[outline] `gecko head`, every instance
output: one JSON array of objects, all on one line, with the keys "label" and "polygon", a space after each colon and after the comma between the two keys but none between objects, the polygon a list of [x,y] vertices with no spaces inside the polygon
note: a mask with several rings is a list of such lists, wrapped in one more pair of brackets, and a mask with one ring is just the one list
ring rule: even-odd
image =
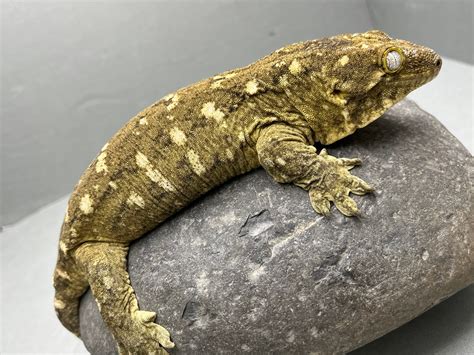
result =
[{"label": "gecko head", "polygon": [[315,112],[322,112],[315,120],[320,121],[315,130],[317,139],[324,144],[329,144],[346,136],[374,121],[388,109],[401,100],[410,92],[430,81],[439,73],[441,66],[441,57],[429,48],[403,40],[393,39],[383,32],[375,30],[357,34],[346,34],[319,40],[305,42],[305,55],[303,60],[307,75],[303,80],[312,87],[312,99]]}]

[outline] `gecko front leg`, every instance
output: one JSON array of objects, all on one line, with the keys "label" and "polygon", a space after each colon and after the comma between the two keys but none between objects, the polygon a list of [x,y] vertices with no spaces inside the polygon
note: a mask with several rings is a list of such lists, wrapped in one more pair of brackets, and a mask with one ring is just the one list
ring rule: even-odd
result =
[{"label": "gecko front leg", "polygon": [[75,254],[78,263],[85,273],[103,319],[117,342],[119,354],[155,354],[164,355],[169,353],[163,348],[171,348],[175,345],[170,339],[170,334],[165,328],[155,323],[156,314],[152,312],[139,310],[137,298],[131,285],[127,269],[127,263],[128,245],[117,243],[94,242],[82,244],[77,250]]},{"label": "gecko front leg", "polygon": [[361,179],[351,174],[349,170],[356,165],[360,165],[361,161],[357,159],[336,158],[328,154],[324,148],[318,155],[310,139],[306,128],[295,127],[285,122],[278,122],[261,129],[256,144],[256,148],[260,163],[265,169],[277,182],[286,183],[292,183],[309,191],[311,203],[316,212],[328,216],[330,209],[330,202],[334,203],[337,209],[346,216],[353,216],[359,213],[356,203],[348,194],[352,193],[362,195],[373,191],[373,188]]}]

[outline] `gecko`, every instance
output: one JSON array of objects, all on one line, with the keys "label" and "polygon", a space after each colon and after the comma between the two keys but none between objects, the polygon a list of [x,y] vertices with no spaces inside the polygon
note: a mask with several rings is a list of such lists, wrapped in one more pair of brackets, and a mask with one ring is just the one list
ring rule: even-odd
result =
[{"label": "gecko", "polygon": [[439,55],[431,49],[405,40],[395,39],[380,30],[373,30],[363,33],[343,34],[325,38],[300,42],[283,47],[247,66],[224,72],[171,93],[140,112],[121,128],[104,146],[83,174],[72,193],[60,232],[58,256],[53,278],[55,290],[54,307],[59,320],[70,331],[80,337],[79,312],[80,299],[90,286],[103,320],[113,336],[120,354],[168,353],[166,349],[175,347],[165,326],[155,323],[156,313],[140,309],[127,270],[127,257],[130,244],[208,191],[234,177],[262,166],[276,182],[293,184],[308,191],[310,204],[318,214],[328,215],[333,204],[345,216],[359,215],[358,207],[350,194],[362,195],[374,191],[373,187],[348,171],[362,161],[357,158],[340,158],[329,154],[325,148],[317,152],[315,144],[328,145],[341,139],[374,121],[413,90],[432,80],[440,70],[442,61]]}]

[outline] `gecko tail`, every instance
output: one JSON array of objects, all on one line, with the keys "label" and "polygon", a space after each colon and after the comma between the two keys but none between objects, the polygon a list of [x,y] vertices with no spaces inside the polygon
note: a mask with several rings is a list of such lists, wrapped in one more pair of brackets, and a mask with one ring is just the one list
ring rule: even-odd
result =
[{"label": "gecko tail", "polygon": [[72,256],[66,251],[60,250],[53,278],[53,284],[55,289],[54,306],[56,314],[60,321],[66,328],[80,338],[79,311],[79,305],[81,297],[87,290],[89,285],[85,276],[78,268]]}]

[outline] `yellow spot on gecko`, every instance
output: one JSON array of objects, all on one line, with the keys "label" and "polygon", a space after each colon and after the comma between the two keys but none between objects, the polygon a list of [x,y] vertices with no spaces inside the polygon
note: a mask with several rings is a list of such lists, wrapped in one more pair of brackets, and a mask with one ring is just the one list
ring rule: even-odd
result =
[{"label": "yellow spot on gecko", "polygon": [[234,156],[234,155],[231,150],[227,148],[225,152],[226,152],[226,155],[229,160],[233,160]]},{"label": "yellow spot on gecko", "polygon": [[64,309],[66,306],[66,304],[62,301],[58,299],[54,299],[54,307],[57,309]]},{"label": "yellow spot on gecko", "polygon": [[197,153],[193,150],[189,150],[186,154],[189,161],[191,165],[192,169],[196,174],[201,175],[206,171],[205,167],[203,166]]},{"label": "yellow spot on gecko", "polygon": [[64,271],[62,269],[56,268],[56,272],[58,276],[64,279],[66,279],[70,280],[70,278],[68,274]]},{"label": "yellow spot on gecko", "polygon": [[87,215],[88,214],[92,213],[94,210],[94,208],[92,206],[93,202],[89,194],[86,194],[81,198],[79,207],[82,212]]},{"label": "yellow spot on gecko", "polygon": [[65,253],[67,252],[67,248],[65,243],[62,241],[59,242],[59,247],[62,252]]},{"label": "yellow spot on gecko", "polygon": [[98,156],[95,168],[97,173],[104,172],[104,174],[107,174],[108,170],[108,168],[106,164],[105,159],[107,155],[107,152],[103,152]]},{"label": "yellow spot on gecko", "polygon": [[146,175],[154,182],[158,183],[159,186],[168,191],[176,191],[176,190],[169,180],[168,180],[157,170],[153,166],[146,156],[142,152],[137,152],[136,156],[136,162],[139,167],[146,170]]},{"label": "yellow spot on gecko", "polygon": [[340,58],[338,62],[341,66],[345,66],[349,61],[349,57],[346,55],[344,55],[344,56]]},{"label": "yellow spot on gecko", "polygon": [[286,161],[280,157],[279,156],[276,160],[277,163],[281,166],[282,166],[286,165]]},{"label": "yellow spot on gecko", "polygon": [[252,95],[256,93],[257,93],[258,89],[258,83],[256,79],[252,79],[254,80],[251,80],[246,83],[246,87],[245,90],[248,94]]},{"label": "yellow spot on gecko", "polygon": [[349,112],[347,108],[346,108],[342,110],[341,113],[345,120],[348,120],[349,118]]},{"label": "yellow spot on gecko", "polygon": [[177,127],[173,127],[170,132],[170,134],[172,141],[176,144],[181,146],[185,144],[187,140],[187,138],[184,132],[178,128]]},{"label": "yellow spot on gecko", "polygon": [[148,122],[146,117],[144,117],[140,119],[139,122],[140,125],[148,125]]},{"label": "yellow spot on gecko", "polygon": [[111,290],[115,283],[113,278],[109,276],[105,276],[103,279],[103,284],[104,282],[105,287],[107,290]]},{"label": "yellow spot on gecko", "polygon": [[202,106],[201,113],[203,115],[207,118],[212,118],[216,120],[218,122],[222,121],[225,115],[224,114],[220,109],[216,109],[215,106],[215,102],[207,102]]},{"label": "yellow spot on gecko", "polygon": [[274,66],[278,68],[283,66],[287,64],[286,63],[285,61],[281,61],[277,62]]},{"label": "yellow spot on gecko", "polygon": [[136,205],[140,207],[140,208],[144,208],[145,207],[145,203],[143,198],[135,192],[132,192],[128,198],[126,202],[130,206]]},{"label": "yellow spot on gecko", "polygon": [[222,80],[219,80],[214,82],[210,85],[211,89],[214,89],[222,87],[221,82],[222,84]]},{"label": "yellow spot on gecko", "polygon": [[382,103],[384,108],[388,108],[391,107],[393,102],[391,101],[393,100],[388,99],[384,99]]},{"label": "yellow spot on gecko", "polygon": [[118,188],[117,184],[113,181],[111,181],[107,184],[115,190]]},{"label": "yellow spot on gecko", "polygon": [[301,73],[303,69],[300,63],[295,59],[294,59],[289,66],[289,68],[288,68],[291,74],[296,75],[300,74]]},{"label": "yellow spot on gecko", "polygon": [[179,98],[178,94],[171,94],[167,96],[166,95],[165,100],[168,101],[171,99],[171,103],[169,103],[166,107],[168,111],[170,111],[177,106],[179,99]]},{"label": "yellow spot on gecko", "polygon": [[102,147],[101,151],[103,151],[107,149],[109,145],[109,143],[107,143]]},{"label": "yellow spot on gecko", "polygon": [[285,74],[279,77],[279,81],[280,85],[284,86],[284,87],[288,85],[289,84],[288,80],[288,76]]},{"label": "yellow spot on gecko", "polygon": [[136,162],[138,166],[142,168],[146,168],[150,166],[151,166],[151,164],[148,159],[143,153],[139,152],[136,155]]}]

